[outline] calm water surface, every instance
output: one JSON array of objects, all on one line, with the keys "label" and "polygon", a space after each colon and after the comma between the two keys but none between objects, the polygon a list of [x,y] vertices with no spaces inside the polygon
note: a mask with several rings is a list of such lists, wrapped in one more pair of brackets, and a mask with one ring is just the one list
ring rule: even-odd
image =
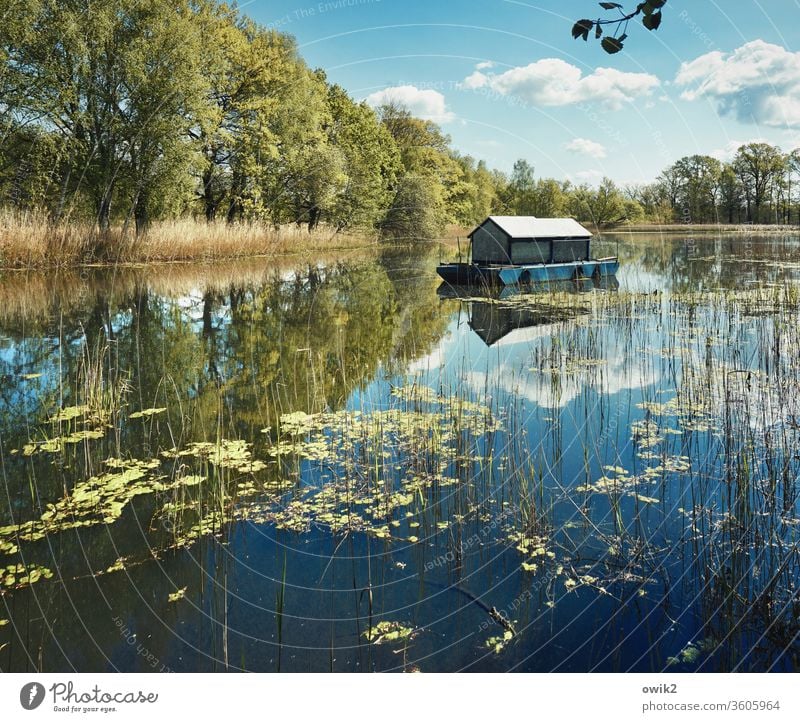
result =
[{"label": "calm water surface", "polygon": [[606,237],[594,251],[623,257],[617,284],[589,284],[485,296],[475,289],[439,288],[435,257],[415,251],[351,258],[107,270],[57,275],[9,272],[0,275],[0,669],[7,671],[373,671],[647,671],[796,670],[800,664],[798,501],[800,402],[800,237]]}]

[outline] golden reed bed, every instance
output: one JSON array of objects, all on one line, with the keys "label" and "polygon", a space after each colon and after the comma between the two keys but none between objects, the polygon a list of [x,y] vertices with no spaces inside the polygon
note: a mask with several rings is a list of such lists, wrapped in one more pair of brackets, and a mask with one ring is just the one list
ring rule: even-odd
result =
[{"label": "golden reed bed", "polygon": [[114,227],[102,237],[91,223],[51,224],[43,217],[32,214],[19,214],[0,211],[0,268],[32,268],[70,266],[92,263],[133,263],[183,261],[196,260],[201,261],[368,247],[376,242],[375,236],[337,232],[331,228],[321,227],[310,232],[306,228],[293,225],[278,228],[262,223],[209,223],[192,219],[155,222],[142,237],[137,238],[130,228],[125,233],[122,226]]}]

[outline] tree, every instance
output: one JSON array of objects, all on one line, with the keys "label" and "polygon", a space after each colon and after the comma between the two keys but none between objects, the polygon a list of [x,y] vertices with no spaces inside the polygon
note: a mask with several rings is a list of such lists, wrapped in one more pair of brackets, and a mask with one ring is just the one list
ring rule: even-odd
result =
[{"label": "tree", "polygon": [[[435,123],[413,117],[407,109],[396,103],[389,103],[378,109],[379,116],[398,147],[404,174],[412,176],[407,183],[399,182],[398,194],[410,192],[418,200],[425,198],[435,206],[425,212],[425,220],[421,222],[420,234],[428,238],[432,227],[440,229],[447,223],[463,222],[470,217],[470,197],[473,190],[465,180],[465,172],[456,155],[449,147],[450,140]],[[397,213],[396,199],[389,214]],[[419,179],[428,178],[427,184]]]},{"label": "tree", "polygon": [[[155,178],[154,166],[163,162],[178,139],[185,137],[188,119],[200,103],[194,68],[203,51],[189,0],[111,0],[101,3],[79,0],[69,3],[44,0],[36,5],[32,20],[37,31],[4,39],[4,78],[14,89],[14,115],[17,122],[34,124],[43,132],[59,135],[61,152],[67,159],[63,189],[88,194],[101,233],[110,227],[113,203],[121,199],[117,192],[128,178],[133,189],[140,189]],[[135,193],[136,203],[141,202],[141,193]]]},{"label": "tree", "polygon": [[118,163],[122,166],[121,179],[128,182],[128,217],[134,216],[137,236],[146,231],[153,208],[167,208],[170,196],[188,196],[188,189],[183,181],[189,177],[199,158],[189,138],[190,127],[206,113],[204,86],[198,69],[196,52],[200,49],[200,37],[192,12],[188,7],[180,10],[184,15],[180,22],[175,22],[175,3],[151,0],[137,3],[132,7],[130,21],[137,24],[126,49],[125,82],[128,87],[120,104],[123,120],[124,146]]},{"label": "tree", "polygon": [[561,183],[552,179],[540,179],[535,185],[532,195],[532,215],[540,217],[559,217],[563,215],[565,210],[566,201]]},{"label": "tree", "polygon": [[[792,192],[794,175],[800,174],[800,149],[796,149],[787,155],[786,162],[787,189],[788,203],[786,217],[786,223],[791,223]],[[800,224],[800,217],[797,222]]]},{"label": "tree", "polygon": [[730,223],[734,223],[734,214],[738,218],[741,208],[743,197],[741,184],[734,168],[731,164],[727,163],[722,167],[720,175],[719,190],[720,208],[722,216]]},{"label": "tree", "polygon": [[485,161],[481,160],[477,165],[474,175],[474,181],[476,193],[472,220],[477,223],[481,221],[493,212],[500,205],[499,191],[505,184],[505,177],[498,183],[498,177],[489,170]]},{"label": "tree", "polygon": [[618,224],[628,219],[628,212],[634,212],[635,216],[640,216],[640,206],[626,205],[626,200],[612,180],[604,177],[598,188],[593,189],[587,185],[578,186],[572,192],[569,206],[573,216],[585,220],[590,220],[598,227]]},{"label": "tree", "polygon": [[673,209],[669,202],[664,186],[657,181],[649,184],[630,185],[625,188],[623,192],[627,200],[635,202],[638,206],[643,217],[658,223],[665,223],[671,221],[673,217]]},{"label": "tree", "polygon": [[[572,35],[574,39],[582,38],[587,41],[590,33],[594,31],[594,37],[598,39],[602,38],[601,46],[609,55],[622,51],[624,42],[627,38],[627,30],[630,20],[640,15],[642,16],[642,23],[645,28],[651,31],[658,29],[662,20],[662,9],[667,0],[647,0],[639,3],[633,11],[626,13],[620,3],[612,2],[599,2],[600,7],[608,11],[617,11],[618,16],[612,18],[595,20],[585,19],[577,20],[572,29]],[[614,34],[603,37],[603,26],[615,25]]]},{"label": "tree", "polygon": [[681,173],[672,165],[667,168],[659,174],[656,181],[660,189],[670,208],[674,210],[677,206],[682,183]]},{"label": "tree", "polygon": [[784,157],[778,148],[765,143],[749,143],[739,148],[733,162],[734,167],[743,187],[747,208],[747,221],[752,222],[761,222],[761,208],[764,202],[768,197],[768,193],[776,176],[783,173],[784,166]]},{"label": "tree", "polygon": [[45,211],[57,202],[59,187],[59,177],[63,171],[62,146],[60,136],[52,132],[45,132],[36,126],[12,123],[5,130],[0,151],[0,204],[5,204],[17,210],[34,212]]},{"label": "tree", "polygon": [[424,170],[419,167],[420,161],[424,159],[423,150],[433,150],[446,155],[449,150],[449,139],[433,121],[422,120],[414,117],[408,109],[397,103],[386,103],[378,109],[378,116],[395,141],[401,153],[401,158],[404,168],[410,172]]},{"label": "tree", "polygon": [[327,131],[332,122],[327,96],[327,87],[324,74],[310,71],[303,63],[292,63],[286,69],[286,92],[276,107],[270,123],[271,131],[276,138],[276,153],[248,155],[253,160],[251,198],[246,205],[253,216],[270,218],[274,224],[289,222],[298,224],[306,223],[310,229],[315,228],[322,219],[325,210],[346,185],[345,161],[344,154],[330,143]]},{"label": "tree", "polygon": [[471,156],[462,156],[454,151],[450,151],[450,156],[458,165],[461,171],[448,188],[444,199],[450,210],[449,215],[452,221],[462,226],[474,225],[501,208],[502,203],[499,197],[499,190],[505,187],[505,180],[498,184],[498,175],[490,171],[483,160],[476,162]]},{"label": "tree", "polygon": [[681,158],[672,167],[672,171],[675,175],[675,180],[678,185],[678,202],[682,209],[682,219],[686,222],[690,221],[696,223],[715,220],[721,169],[721,163],[714,157],[703,155],[693,155]]},{"label": "tree", "polygon": [[386,236],[403,241],[435,239],[441,232],[441,221],[437,211],[439,189],[432,178],[414,173],[407,173],[401,177],[392,203],[384,220],[381,224],[381,229]]},{"label": "tree", "polygon": [[346,183],[335,197],[329,211],[330,219],[339,230],[349,226],[374,227],[385,214],[391,200],[391,192],[401,168],[399,151],[387,128],[380,123],[373,110],[363,103],[355,104],[341,87],[334,85],[329,88],[327,101],[331,119],[328,129],[328,142],[342,153]]},{"label": "tree", "polygon": [[514,214],[527,216],[534,215],[534,193],[535,189],[534,168],[526,159],[519,159],[514,164],[509,183],[510,204]]},{"label": "tree", "polygon": [[[202,30],[204,48],[202,74],[206,81],[205,90],[209,107],[207,113],[191,132],[199,143],[204,159],[201,175],[200,195],[206,220],[214,221],[221,210],[229,222],[246,215],[254,217],[267,214],[261,179],[265,166],[276,159],[285,140],[280,136],[291,124],[282,110],[291,103],[295,94],[307,90],[309,71],[298,55],[293,39],[272,30],[263,29],[248,19],[239,17],[235,10],[212,0],[205,0],[200,7],[198,22]],[[321,107],[324,100],[324,88],[316,87],[317,93],[309,107],[298,109],[297,122],[301,123]]]}]

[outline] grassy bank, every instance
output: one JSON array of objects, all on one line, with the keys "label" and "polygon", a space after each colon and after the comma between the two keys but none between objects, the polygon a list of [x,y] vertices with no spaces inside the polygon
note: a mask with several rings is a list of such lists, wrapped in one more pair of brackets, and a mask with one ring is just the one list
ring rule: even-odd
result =
[{"label": "grassy bank", "polygon": [[21,268],[63,267],[97,263],[101,264],[214,260],[323,251],[364,247],[376,243],[375,235],[339,232],[323,226],[310,232],[304,227],[290,226],[275,227],[258,223],[229,224],[222,222],[208,223],[199,220],[187,219],[154,223],[146,234],[137,238],[130,227],[116,226],[102,236],[91,223],[50,224],[45,218],[36,215],[0,213],[0,267]]},{"label": "grassy bank", "polygon": [[[755,234],[759,235],[781,233],[798,233],[798,226],[774,224],[677,224],[638,223],[611,227],[605,227],[596,232],[631,233],[664,233],[673,234],[716,233],[728,233]],[[592,227],[588,223],[586,227]]]}]

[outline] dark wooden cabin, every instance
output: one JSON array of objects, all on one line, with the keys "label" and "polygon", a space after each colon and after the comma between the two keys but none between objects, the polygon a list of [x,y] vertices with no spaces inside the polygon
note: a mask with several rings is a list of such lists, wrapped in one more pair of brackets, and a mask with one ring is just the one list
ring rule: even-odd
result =
[{"label": "dark wooden cabin", "polygon": [[538,218],[531,216],[490,216],[470,234],[472,262],[480,265],[511,264],[516,265],[545,263],[550,264],[589,260],[591,233],[572,218]]}]

